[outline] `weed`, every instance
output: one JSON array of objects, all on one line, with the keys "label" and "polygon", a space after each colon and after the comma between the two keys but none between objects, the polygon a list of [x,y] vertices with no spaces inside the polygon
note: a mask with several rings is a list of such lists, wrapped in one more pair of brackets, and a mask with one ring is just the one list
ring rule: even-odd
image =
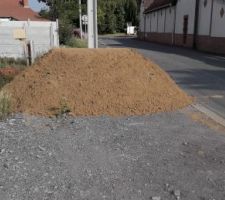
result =
[{"label": "weed", "polygon": [[19,69],[23,69],[25,68],[27,64],[25,59],[23,59],[17,58],[19,59],[10,58],[2,57],[4,58],[0,58],[0,68],[3,68],[8,66],[15,67]]},{"label": "weed", "polygon": [[66,98],[62,98],[60,102],[60,105],[58,109],[55,109],[55,116],[58,117],[62,117],[62,116],[71,112],[71,110],[67,102]]},{"label": "weed", "polygon": [[6,118],[11,112],[11,97],[10,95],[3,91],[1,91],[0,94],[0,118],[1,120]]},{"label": "weed", "polygon": [[70,47],[77,48],[87,48],[88,44],[87,45],[87,40],[76,38],[71,38],[67,43],[66,45]]},{"label": "weed", "polygon": [[13,80],[16,75],[20,72],[25,69],[26,65],[26,60],[22,59],[7,58],[3,57],[5,58],[0,58],[0,89],[5,85]]},{"label": "weed", "polygon": [[11,76],[0,75],[0,89],[5,85],[13,80],[13,78],[15,77]]}]

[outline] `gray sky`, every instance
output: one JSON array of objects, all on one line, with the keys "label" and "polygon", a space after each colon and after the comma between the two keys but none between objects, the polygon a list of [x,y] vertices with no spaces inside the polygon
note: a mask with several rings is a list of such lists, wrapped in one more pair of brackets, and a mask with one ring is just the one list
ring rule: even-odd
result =
[{"label": "gray sky", "polygon": [[38,3],[38,0],[29,0],[29,3],[31,4],[29,4],[31,8],[35,11],[40,11],[42,7],[43,9],[44,5],[45,4],[42,4]]}]

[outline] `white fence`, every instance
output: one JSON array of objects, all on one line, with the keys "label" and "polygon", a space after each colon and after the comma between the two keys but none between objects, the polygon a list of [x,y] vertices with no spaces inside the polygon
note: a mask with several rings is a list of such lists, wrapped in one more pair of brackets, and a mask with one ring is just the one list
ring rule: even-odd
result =
[{"label": "white fence", "polygon": [[[22,21],[10,21],[6,22],[2,21],[4,22],[0,22],[0,57],[21,58],[26,58],[31,57],[34,59],[39,56],[47,52],[51,49],[59,46],[58,26],[58,22],[44,22]],[[24,39],[19,39],[15,36],[15,32],[19,30],[19,31],[24,33]],[[28,48],[28,44],[30,45]]]}]

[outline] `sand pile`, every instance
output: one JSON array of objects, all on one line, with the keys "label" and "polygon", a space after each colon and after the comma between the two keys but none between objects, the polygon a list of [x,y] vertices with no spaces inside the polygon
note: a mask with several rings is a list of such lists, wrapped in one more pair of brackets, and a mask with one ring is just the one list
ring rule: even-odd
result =
[{"label": "sand pile", "polygon": [[111,115],[115,116],[132,115],[139,115],[166,111],[170,111],[184,107],[191,103],[190,98],[180,89],[176,85],[169,77],[166,73],[161,70],[158,66],[146,59],[133,50],[127,49],[100,49],[96,50],[82,49],[56,49],[43,57],[33,66],[29,68],[19,75],[9,84],[3,89],[12,95],[13,111],[48,116],[55,115],[65,108],[73,115],[79,116],[94,115]]}]

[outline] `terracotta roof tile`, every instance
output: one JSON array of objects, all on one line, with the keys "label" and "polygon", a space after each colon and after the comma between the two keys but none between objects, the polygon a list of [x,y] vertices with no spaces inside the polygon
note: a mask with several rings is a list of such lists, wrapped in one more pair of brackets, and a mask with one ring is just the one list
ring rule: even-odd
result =
[{"label": "terracotta roof tile", "polygon": [[151,5],[154,0],[143,0],[144,2],[144,8],[146,9]]},{"label": "terracotta roof tile", "polygon": [[22,4],[21,4],[19,0],[0,0],[0,18],[12,18],[16,20],[23,21],[25,21],[29,19],[32,21],[48,21],[45,19],[40,17],[40,15],[32,10],[33,9],[28,8],[24,8]]}]

